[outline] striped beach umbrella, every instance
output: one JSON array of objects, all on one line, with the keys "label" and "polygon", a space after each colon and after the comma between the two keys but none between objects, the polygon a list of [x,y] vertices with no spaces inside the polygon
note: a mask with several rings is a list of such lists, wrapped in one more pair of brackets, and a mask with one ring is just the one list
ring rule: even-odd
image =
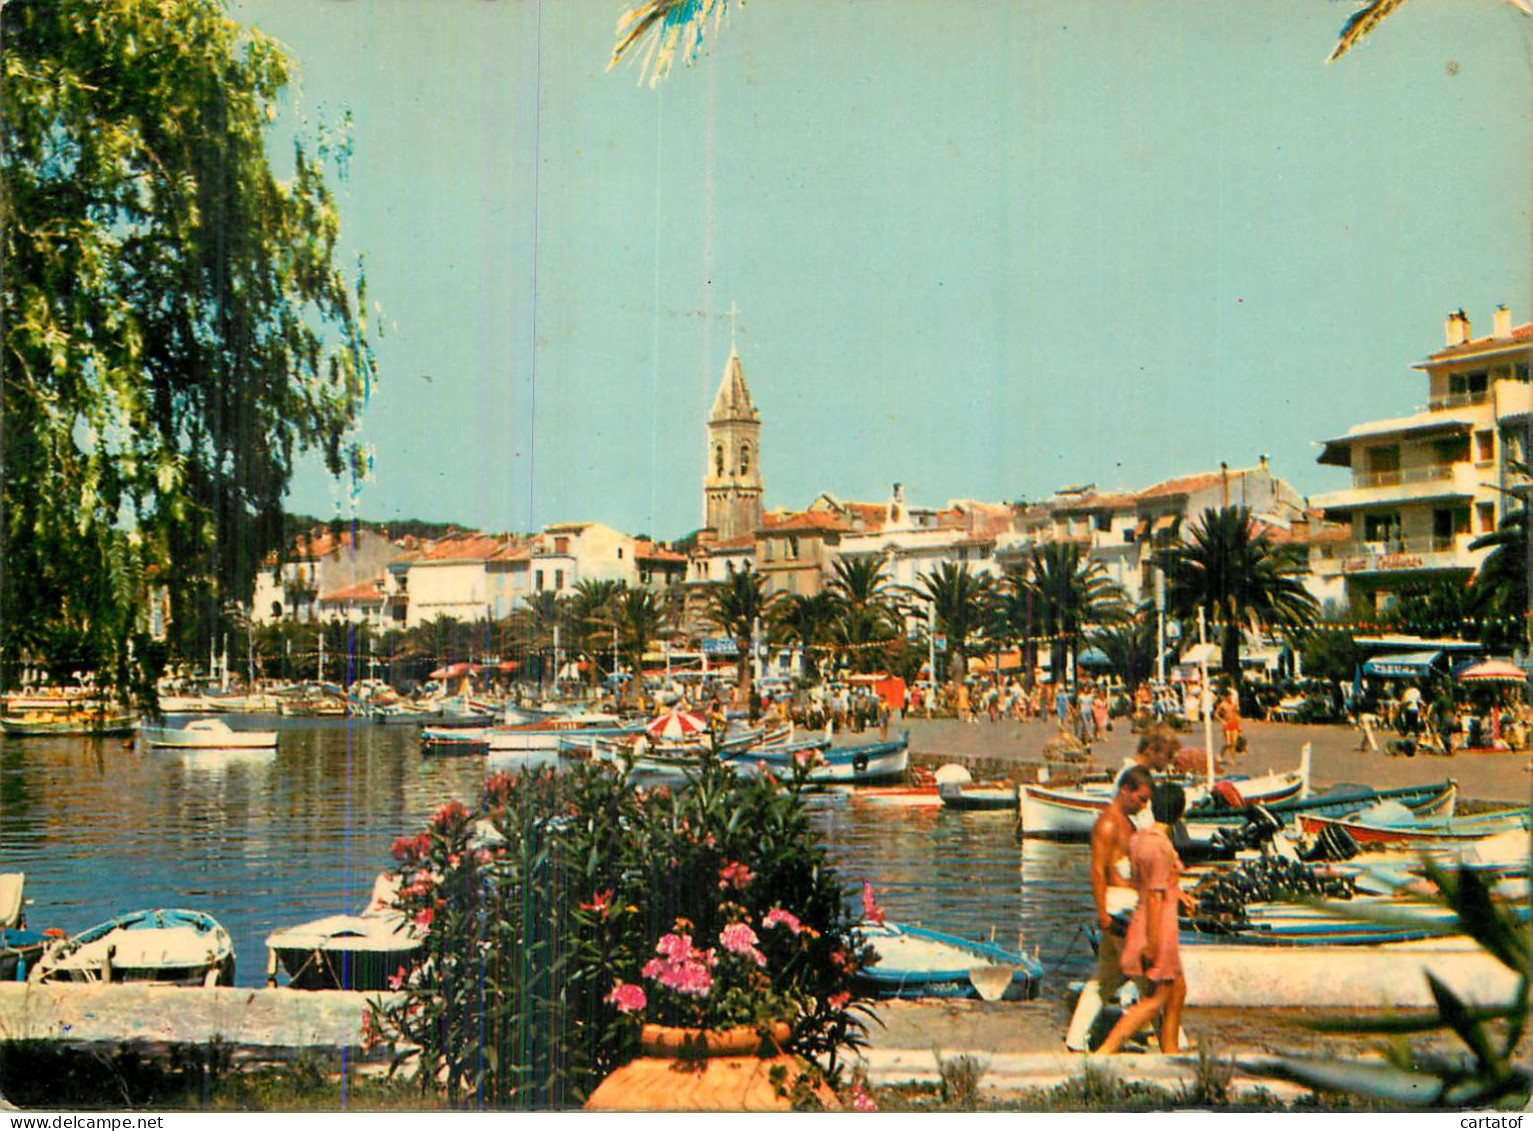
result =
[{"label": "striped beach umbrella", "polygon": [[646,732],[652,740],[666,742],[684,742],[698,739],[708,732],[708,724],[705,718],[695,713],[677,710],[661,714],[651,720],[646,726]]}]

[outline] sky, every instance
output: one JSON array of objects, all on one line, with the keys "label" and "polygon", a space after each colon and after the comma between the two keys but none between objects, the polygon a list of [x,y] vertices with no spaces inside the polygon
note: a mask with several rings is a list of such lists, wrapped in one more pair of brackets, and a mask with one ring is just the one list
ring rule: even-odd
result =
[{"label": "sky", "polygon": [[1529,320],[1533,21],[1495,0],[1406,3],[1343,60],[1323,64],[1352,5],[1328,0],[1012,0],[758,0],[736,6],[704,55],[651,90],[634,66],[605,70],[624,0],[234,0],[230,14],[282,40],[299,64],[272,153],[290,144],[284,131],[352,115],[353,160],[339,194],[346,251],[365,254],[381,373],[360,430],[374,470],[354,497],[309,460],[293,480],[289,510],[379,520],[423,518],[506,532],[586,519],[669,540],[701,526],[705,420],[734,339],[761,418],[766,507],[804,508],[821,492],[877,502],[900,480],[912,505],[1044,498],[1066,483],[1136,489],[1177,474],[1254,465],[1261,454],[1305,496],[1342,488],[1347,472],[1316,465],[1317,443],[1367,419],[1407,415],[1426,403],[1425,378],[1410,365],[1442,345],[1445,313],[1462,306],[1479,335],[1503,302],[1517,324]]}]

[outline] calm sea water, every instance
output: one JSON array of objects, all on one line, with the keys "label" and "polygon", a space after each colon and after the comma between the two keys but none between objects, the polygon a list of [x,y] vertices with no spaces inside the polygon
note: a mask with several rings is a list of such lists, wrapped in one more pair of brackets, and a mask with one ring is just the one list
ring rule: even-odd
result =
[{"label": "calm sea water", "polygon": [[[279,748],[268,752],[185,752],[136,749],[122,740],[6,739],[0,745],[0,871],[25,871],[29,926],[77,931],[127,911],[165,905],[206,911],[221,921],[235,939],[238,984],[262,985],[266,962],[265,938],[272,929],[361,907],[396,835],[417,831],[442,801],[476,799],[487,766],[484,757],[423,758],[416,728],[253,718],[234,725],[282,729]],[[1016,840],[1013,814],[951,812],[855,804],[831,794],[815,807],[834,862],[851,889],[871,881],[891,918],[1040,953],[1047,975],[1044,992],[1053,996],[1090,967],[1090,951],[1081,932],[1090,907],[1085,847]]]}]

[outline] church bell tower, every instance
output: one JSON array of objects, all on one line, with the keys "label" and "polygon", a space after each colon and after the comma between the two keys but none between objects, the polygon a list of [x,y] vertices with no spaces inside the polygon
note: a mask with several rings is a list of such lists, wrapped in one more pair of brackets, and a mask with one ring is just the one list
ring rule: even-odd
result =
[{"label": "church bell tower", "polygon": [[762,524],[762,480],[760,468],[760,416],[751,399],[739,357],[733,346],[707,424],[707,468],[704,479],[705,525],[719,542],[753,534]]}]

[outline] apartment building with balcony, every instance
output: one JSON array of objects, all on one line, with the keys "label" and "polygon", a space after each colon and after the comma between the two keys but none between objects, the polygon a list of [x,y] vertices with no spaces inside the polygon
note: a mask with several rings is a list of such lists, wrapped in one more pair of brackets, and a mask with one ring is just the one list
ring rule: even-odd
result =
[{"label": "apartment building with balcony", "polygon": [[1340,579],[1348,604],[1362,612],[1386,609],[1405,588],[1441,580],[1467,583],[1487,552],[1469,549],[1475,538],[1494,531],[1514,499],[1506,492],[1523,481],[1510,464],[1523,459],[1529,411],[1529,324],[1513,327],[1507,307],[1496,309],[1491,335],[1474,338],[1469,318],[1460,309],[1447,317],[1445,346],[1412,366],[1427,375],[1426,402],[1409,415],[1361,423],[1323,443],[1319,463],[1351,470],[1349,487],[1312,497],[1311,504],[1329,520],[1347,525],[1351,537],[1311,556],[1311,569],[1321,583]]}]

